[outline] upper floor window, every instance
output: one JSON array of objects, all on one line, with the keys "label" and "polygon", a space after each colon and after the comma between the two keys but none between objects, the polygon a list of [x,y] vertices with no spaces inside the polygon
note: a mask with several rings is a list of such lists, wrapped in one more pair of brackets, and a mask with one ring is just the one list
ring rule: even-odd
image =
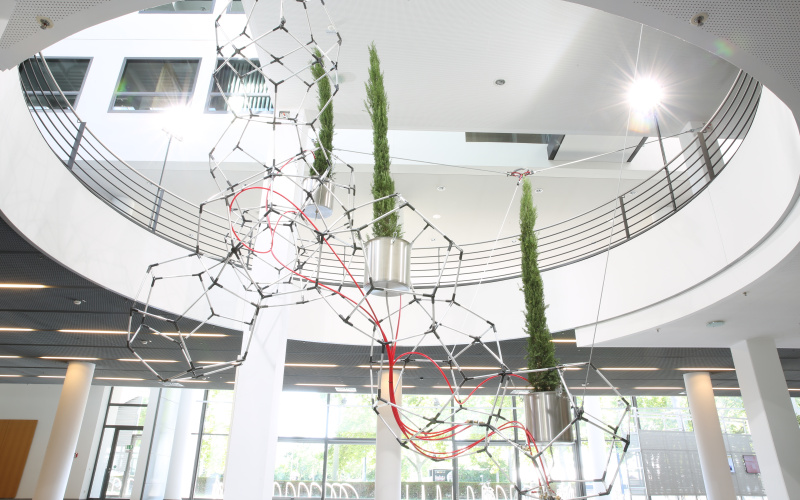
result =
[{"label": "upper floor window", "polygon": [[177,0],[179,1],[170,2],[163,5],[142,10],[140,13],[213,13],[214,0]]},{"label": "upper floor window", "polygon": [[194,89],[200,59],[127,59],[117,85],[112,106],[112,111],[162,111],[172,108],[186,106],[190,100]]},{"label": "upper floor window", "polygon": [[227,112],[231,107],[235,111],[246,110],[256,113],[271,113],[273,109],[267,80],[259,70],[259,60],[237,59],[224,60],[220,59],[217,63],[217,67],[211,83],[211,90],[206,109],[210,112]]},{"label": "upper floor window", "polygon": [[41,109],[67,108],[68,104],[74,107],[77,101],[90,65],[90,58],[46,58],[47,68],[41,58],[32,58],[20,63],[19,70],[28,105]]}]

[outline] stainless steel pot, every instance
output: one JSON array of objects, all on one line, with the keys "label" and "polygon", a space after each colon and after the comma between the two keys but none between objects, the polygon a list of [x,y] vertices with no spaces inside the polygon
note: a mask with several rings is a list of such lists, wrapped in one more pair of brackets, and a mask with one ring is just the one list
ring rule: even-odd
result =
[{"label": "stainless steel pot", "polygon": [[364,280],[365,286],[369,287],[371,277],[373,286],[377,289],[372,293],[394,295],[404,292],[411,290],[410,266],[411,246],[406,240],[389,237],[379,237],[367,241],[364,247],[365,263]]},{"label": "stainless steel pot", "polygon": [[334,203],[334,183],[329,179],[321,180],[314,178],[310,178],[305,180],[303,188],[307,193],[311,193],[310,197],[306,194],[304,213],[310,218],[315,219],[326,218],[332,215]]},{"label": "stainless steel pot", "polygon": [[533,435],[538,444],[543,445],[552,441],[563,429],[567,430],[557,438],[554,442],[574,442],[574,430],[572,424],[572,414],[569,400],[564,393],[553,391],[534,392],[524,396],[526,416],[526,427]]}]

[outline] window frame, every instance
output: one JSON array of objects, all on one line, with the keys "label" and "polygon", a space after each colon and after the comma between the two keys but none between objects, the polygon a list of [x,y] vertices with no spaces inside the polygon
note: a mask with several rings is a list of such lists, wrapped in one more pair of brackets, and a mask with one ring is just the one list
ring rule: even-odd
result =
[{"label": "window frame", "polygon": [[211,0],[211,8],[206,11],[155,11],[149,10],[164,5],[168,3],[176,3],[174,2],[166,2],[158,6],[149,8],[138,11],[138,14],[153,14],[160,15],[165,14],[169,15],[180,14],[198,14],[202,15],[207,14],[213,14],[216,6],[216,0]]},{"label": "window frame", "polygon": [[[93,61],[93,56],[80,57],[64,56],[42,56],[49,69],[50,61],[63,60],[75,60],[88,61],[88,63],[78,92],[69,91],[69,93],[64,91],[56,80],[53,74],[53,80],[58,87],[61,95],[62,94],[66,97],[74,93],[75,97],[75,102],[70,105],[68,99],[67,102],[72,109],[76,109],[79,104]],[[37,91],[28,91],[23,88],[23,93],[27,96],[28,106],[32,102],[28,96]],[[49,106],[47,107],[39,107],[35,109],[38,111],[52,112],[53,108]],[[37,59],[32,56],[21,62],[16,66],[18,67],[26,62]]]},{"label": "window frame", "polygon": [[136,60],[141,61],[196,61],[197,65],[191,91],[187,93],[189,98],[185,101],[185,107],[189,108],[193,103],[195,94],[196,94],[200,71],[203,59],[202,57],[186,57],[172,56],[168,57],[124,57],[114,88],[108,110],[108,113],[163,113],[167,111],[166,109],[154,110],[141,110],[113,109],[118,95],[123,94],[141,94],[158,97],[162,94],[165,96],[174,95],[173,93],[139,92],[128,92],[120,93],[116,90],[119,86],[123,75],[127,66],[128,61]]},{"label": "window frame", "polygon": [[[217,97],[221,97],[224,99],[226,94],[217,91],[215,75],[220,63],[225,61],[225,59],[217,57],[215,63],[214,69],[211,74],[208,95],[205,103],[204,112],[205,113],[217,115],[231,113],[230,109],[222,111],[211,110],[210,106],[212,98]],[[254,114],[261,116],[267,116],[274,115],[275,113],[274,103],[272,99],[273,96],[267,93],[263,93],[259,94],[250,94],[249,97],[265,97],[269,99],[270,109],[256,113]],[[228,96],[235,96],[239,95],[243,96],[245,94],[233,93]],[[244,58],[233,58],[230,60],[247,60]],[[249,59],[253,61],[260,61],[257,59]]]}]

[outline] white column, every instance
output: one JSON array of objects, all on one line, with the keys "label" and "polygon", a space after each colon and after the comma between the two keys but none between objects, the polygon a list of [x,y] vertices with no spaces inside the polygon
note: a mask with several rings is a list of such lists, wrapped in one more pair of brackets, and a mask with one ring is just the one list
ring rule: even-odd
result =
[{"label": "white column", "polygon": [[800,433],[781,364],[774,341],[770,338],[759,338],[743,341],[734,345],[731,351],[747,416],[765,491],[770,500],[800,499]]},{"label": "white column", "polygon": [[231,428],[224,484],[224,500],[259,499],[268,500],[272,499],[275,455],[277,444],[277,429],[280,411],[303,412],[304,408],[281,408],[280,399],[282,388],[287,336],[287,317],[291,310],[288,306],[264,309],[257,320],[254,336],[247,359],[237,370]]},{"label": "white column", "polygon": [[188,482],[192,479],[183,476],[186,443],[188,438],[193,431],[190,427],[189,420],[191,416],[192,405],[196,397],[202,398],[202,390],[182,389],[180,394],[179,407],[169,466],[168,475],[164,496],[164,500],[180,500],[184,483]]},{"label": "white column", "polygon": [[[584,478],[592,480],[600,480],[605,470],[608,457],[608,451],[606,448],[605,432],[593,425],[586,425],[585,427],[587,434],[589,457],[584,457]],[[594,396],[586,396],[584,399],[584,408],[587,413],[598,418],[602,417],[602,411],[600,403],[600,397]],[[589,483],[586,485],[596,491],[586,493],[598,493],[605,489],[600,483]]]},{"label": "white column", "polygon": [[69,362],[55,417],[33,499],[38,500],[63,500],[75,451],[92,381],[95,365],[91,363],[79,362]]},{"label": "white column", "polygon": [[160,499],[164,498],[173,447],[173,441],[176,431],[181,389],[169,388],[160,390],[158,394],[157,410],[149,438],[145,434],[142,444],[139,461],[136,472],[137,480],[141,475],[141,481],[135,481],[131,497],[135,499]]},{"label": "white column", "polygon": [[684,379],[694,430],[704,483],[708,500],[734,500],[736,497],[727,459],[720,423],[709,373],[705,372],[693,372],[684,374]]},{"label": "white column", "polygon": [[[377,421],[376,441],[375,500],[400,500],[401,493],[402,448],[395,437],[402,435],[394,419],[391,405],[379,403]],[[386,369],[382,374],[380,384],[380,398],[386,401],[390,400],[391,388],[389,382],[389,373]],[[401,405],[402,397],[402,388],[399,371],[395,371],[394,379],[396,403]]]}]

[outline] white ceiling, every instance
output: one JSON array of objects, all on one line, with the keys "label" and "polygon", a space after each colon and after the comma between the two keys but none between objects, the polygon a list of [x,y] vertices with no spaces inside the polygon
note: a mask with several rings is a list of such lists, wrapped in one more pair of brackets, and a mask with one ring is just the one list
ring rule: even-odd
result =
[{"label": "white ceiling", "polygon": [[[723,98],[737,71],[732,65],[681,40],[622,18],[558,0],[515,1],[405,2],[378,2],[367,0],[325,3],[343,39],[339,63],[341,90],[335,101],[336,124],[343,128],[370,128],[363,104],[368,57],[367,46],[374,40],[381,58],[390,105],[390,129],[399,130],[494,131],[537,133],[623,135],[628,127],[627,89],[635,73],[656,77],[662,84],[666,95],[660,117],[663,134],[677,133],[688,121],[705,121]],[[325,32],[329,20],[320,9],[309,3],[311,22],[320,45],[328,48],[336,36]],[[277,26],[277,2],[270,2],[258,11],[252,22],[256,34]],[[288,29],[304,41],[302,4],[287,1],[284,6]],[[631,134],[655,135],[649,124],[631,124]],[[502,88],[493,84],[499,77],[507,81]]]}]

